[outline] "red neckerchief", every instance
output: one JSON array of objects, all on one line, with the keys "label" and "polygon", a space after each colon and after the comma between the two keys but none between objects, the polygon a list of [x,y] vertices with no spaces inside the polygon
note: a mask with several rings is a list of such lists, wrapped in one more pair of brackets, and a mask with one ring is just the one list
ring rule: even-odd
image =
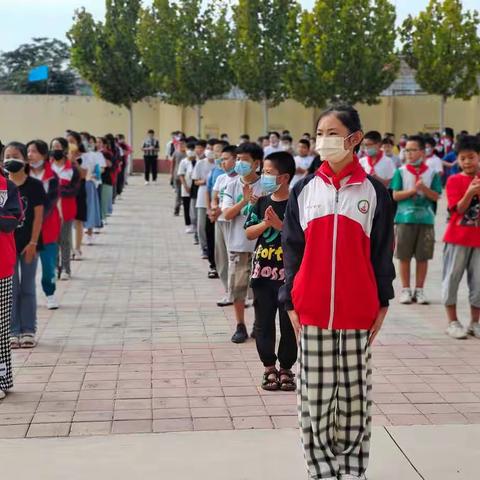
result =
[{"label": "red neckerchief", "polygon": [[377,155],[379,155],[374,162],[373,159],[373,158],[367,155],[367,160],[368,164],[370,167],[370,174],[375,174],[375,165],[381,161],[383,157],[384,153],[383,151],[379,151]]},{"label": "red neckerchief", "polygon": [[424,172],[428,170],[428,166],[424,163],[422,163],[419,167],[415,167],[415,166],[411,164],[406,164],[406,168],[409,172],[415,176],[417,182],[419,181],[421,176]]},{"label": "red neckerchief", "polygon": [[327,161],[323,162],[319,169],[322,173],[331,179],[331,181],[337,190],[339,190],[341,186],[341,180],[347,177],[352,175],[359,166],[359,162],[358,157],[354,154],[353,161],[337,174],[335,174]]},{"label": "red neckerchief", "polygon": [[48,181],[54,177],[56,176],[56,175],[52,168],[50,163],[47,161],[45,161],[44,164],[44,168],[42,178],[42,182],[44,182]]}]

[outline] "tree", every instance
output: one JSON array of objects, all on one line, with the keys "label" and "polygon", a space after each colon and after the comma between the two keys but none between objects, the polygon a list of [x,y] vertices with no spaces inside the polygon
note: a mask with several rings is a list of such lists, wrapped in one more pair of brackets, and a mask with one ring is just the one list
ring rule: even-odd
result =
[{"label": "tree", "polygon": [[230,33],[225,5],[220,1],[212,1],[202,10],[202,0],[181,0],[175,4],[166,0],[155,0],[151,8],[143,14],[139,35],[139,44],[146,63],[152,72],[152,77],[161,96],[166,102],[187,107],[195,107],[197,112],[197,125],[198,135],[202,136],[202,106],[209,100],[228,92],[232,85],[232,75],[229,65],[230,45],[229,41]]},{"label": "tree", "polygon": [[106,15],[104,23],[94,21],[93,16],[83,9],[77,11],[73,26],[67,34],[72,44],[71,51],[72,63],[86,80],[90,82],[96,95],[105,100],[116,105],[127,107],[129,114],[129,141],[133,146],[133,104],[153,93],[149,70],[143,63],[136,41],[141,0],[106,0]]},{"label": "tree", "polygon": [[[45,38],[33,38],[31,43],[22,45],[13,51],[5,52],[0,55],[0,88],[20,94],[74,94],[76,89],[76,77],[69,65],[70,58],[68,45],[60,40]],[[49,69],[49,77],[47,82],[28,82],[28,75],[31,69],[41,65],[47,65]]]},{"label": "tree", "polygon": [[379,94],[393,82],[398,68],[398,58],[395,52],[395,8],[388,0],[317,0],[311,12],[303,11],[300,18],[298,45],[291,50],[287,79],[290,94],[296,100],[308,107],[323,107],[328,103],[344,102],[349,104],[362,103],[372,104],[377,103]]},{"label": "tree", "polygon": [[232,58],[232,67],[235,73],[237,85],[253,100],[263,103],[265,132],[269,131],[269,108],[276,106],[286,98],[287,92],[285,82],[288,54],[295,41],[296,31],[294,27],[300,7],[296,0],[239,0],[238,5],[233,8],[234,14],[233,19],[235,24],[234,33],[234,52]]},{"label": "tree", "polygon": [[478,60],[480,55],[480,40],[477,33],[479,22],[478,12],[463,12],[462,5],[459,0],[430,0],[429,5],[415,18],[409,16],[404,22],[401,29],[401,37],[403,44],[402,52],[407,62],[416,72],[416,80],[422,89],[431,94],[439,95],[441,99],[440,104],[440,127],[443,131],[445,116],[445,105],[448,98],[453,97],[467,100],[479,93],[478,76],[480,72],[480,64]]}]

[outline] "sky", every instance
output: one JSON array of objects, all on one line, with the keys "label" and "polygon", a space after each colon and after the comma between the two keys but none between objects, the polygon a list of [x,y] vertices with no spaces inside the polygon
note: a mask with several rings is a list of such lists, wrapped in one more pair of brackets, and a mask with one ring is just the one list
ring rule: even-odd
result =
[{"label": "sky", "polygon": [[[14,49],[23,43],[29,42],[32,37],[44,37],[57,38],[65,40],[65,34],[70,28],[74,11],[79,8],[84,7],[98,19],[103,19],[105,0],[0,0],[0,17],[2,24],[2,33],[0,37],[0,51],[8,51]],[[428,4],[428,0],[392,0],[397,9],[397,23],[401,23],[409,14],[416,14]],[[479,0],[463,0],[464,7],[468,9],[479,8]],[[314,0],[301,0],[301,4],[306,8],[310,8],[314,4]],[[150,3],[146,0],[145,3]]]}]

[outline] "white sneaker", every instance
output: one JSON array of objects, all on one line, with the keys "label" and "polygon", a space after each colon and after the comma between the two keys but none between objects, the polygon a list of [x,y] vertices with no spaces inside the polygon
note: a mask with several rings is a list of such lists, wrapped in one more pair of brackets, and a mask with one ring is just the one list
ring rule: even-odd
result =
[{"label": "white sneaker", "polygon": [[78,261],[82,260],[82,252],[79,250],[73,250],[72,257],[73,260],[77,260]]},{"label": "white sneaker", "polygon": [[101,232],[101,228],[95,228],[93,231],[94,234],[100,234]]},{"label": "white sneaker", "polygon": [[0,390],[0,400],[3,400],[6,396],[6,392],[2,390]]},{"label": "white sneaker", "polygon": [[409,289],[411,288],[403,288],[401,293],[400,295],[399,302],[402,304],[411,304],[413,299],[411,290]]},{"label": "white sneaker", "polygon": [[93,235],[86,234],[88,235],[85,236],[86,240],[86,244],[90,246],[93,245],[94,241],[93,240]]},{"label": "white sneaker", "polygon": [[54,295],[50,295],[52,296],[47,296],[47,300],[46,305],[47,305],[47,309],[52,310],[58,309],[59,307],[59,305]]},{"label": "white sneaker", "polygon": [[467,334],[473,336],[477,338],[480,338],[480,324],[478,323],[471,323],[468,328],[467,330]]},{"label": "white sneaker", "polygon": [[70,274],[66,272],[62,272],[60,278],[63,281],[67,281],[71,279],[71,275]]},{"label": "white sneaker", "polygon": [[149,181],[145,181],[144,185],[147,186],[151,185],[150,184],[150,182]]},{"label": "white sneaker", "polygon": [[415,294],[414,296],[417,303],[417,304],[424,305],[429,304],[429,302],[425,295],[424,290],[423,288],[416,288],[415,290]]},{"label": "white sneaker", "polygon": [[186,227],[185,233],[189,234],[193,234],[195,231],[195,229],[191,226],[187,226],[189,227]]},{"label": "white sneaker", "polygon": [[467,338],[467,333],[460,322],[458,321],[453,321],[455,322],[450,322],[447,328],[445,333],[451,337],[455,339],[463,339]]}]

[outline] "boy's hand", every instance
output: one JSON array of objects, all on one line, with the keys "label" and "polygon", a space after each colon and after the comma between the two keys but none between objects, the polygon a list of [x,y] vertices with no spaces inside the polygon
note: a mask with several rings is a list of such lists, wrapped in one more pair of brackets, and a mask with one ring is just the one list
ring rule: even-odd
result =
[{"label": "boy's hand", "polygon": [[287,312],[289,316],[292,326],[294,330],[297,341],[298,343],[301,330],[301,326],[300,321],[298,315],[294,310],[291,310]]},{"label": "boy's hand", "polygon": [[257,202],[259,198],[259,197],[256,196],[252,194],[250,198],[250,202],[248,202],[252,205],[255,205]]},{"label": "boy's hand", "polygon": [[265,214],[265,223],[269,226],[273,227],[277,230],[282,230],[283,224],[283,223],[274,210],[272,206],[270,206],[266,209]]},{"label": "boy's hand", "polygon": [[426,187],[426,186],[422,180],[418,180],[416,183],[416,190],[419,191],[425,191]]},{"label": "boy's hand", "polygon": [[467,193],[472,196],[476,195],[480,195],[480,180],[479,178],[475,178],[470,184],[467,190]]},{"label": "boy's hand", "polygon": [[388,311],[388,307],[381,307],[379,311],[376,319],[373,325],[370,330],[369,343],[369,345],[372,345],[382,326]]},{"label": "boy's hand", "polygon": [[252,193],[252,189],[251,185],[247,184],[246,183],[243,187],[243,198],[246,203],[247,203],[251,201]]}]

